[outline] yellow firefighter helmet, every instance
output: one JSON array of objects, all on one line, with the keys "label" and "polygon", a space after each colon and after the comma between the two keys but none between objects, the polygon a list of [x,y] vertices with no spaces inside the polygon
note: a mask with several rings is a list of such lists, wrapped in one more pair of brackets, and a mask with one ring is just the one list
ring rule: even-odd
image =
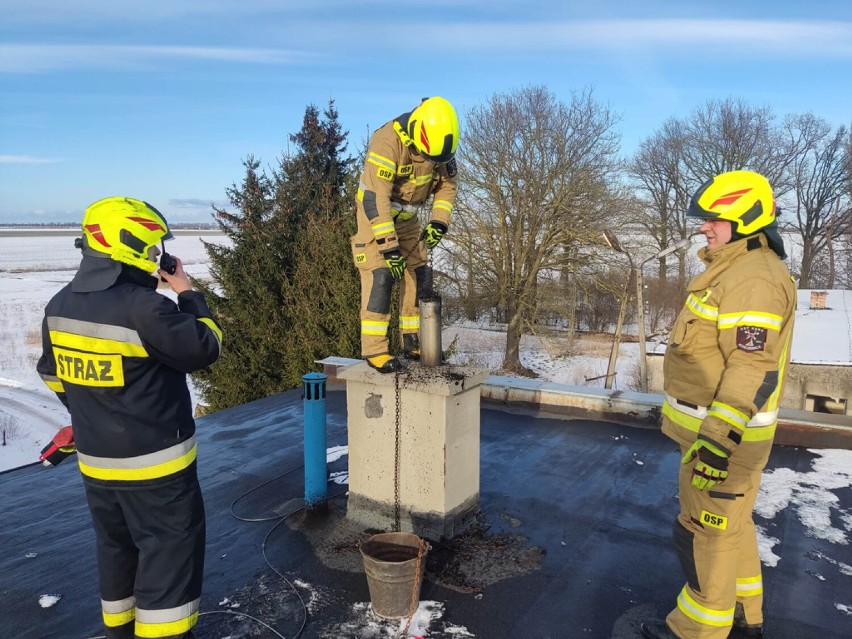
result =
[{"label": "yellow firefighter helmet", "polygon": [[105,255],[116,261],[138,268],[149,273],[157,269],[157,263],[151,259],[150,249],[162,241],[173,237],[164,216],[153,206],[143,201],[127,197],[109,197],[94,202],[85,211],[82,223],[85,245],[88,249]]},{"label": "yellow firefighter helmet", "polygon": [[453,158],[459,141],[460,131],[458,118],[455,109],[448,100],[438,96],[427,98],[411,112],[408,122],[407,134],[416,148],[422,155],[431,160],[439,163],[448,162]]},{"label": "yellow firefighter helmet", "polygon": [[733,231],[742,236],[750,235],[773,223],[776,218],[776,204],[769,181],[761,174],[747,170],[738,170],[719,174],[701,186],[692,197],[687,212],[688,217],[726,220],[733,223]]}]

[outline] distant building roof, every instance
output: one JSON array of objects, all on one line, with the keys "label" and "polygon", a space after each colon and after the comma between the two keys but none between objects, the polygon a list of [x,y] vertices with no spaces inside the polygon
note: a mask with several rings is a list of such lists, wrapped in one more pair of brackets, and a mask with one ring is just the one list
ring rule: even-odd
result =
[{"label": "distant building roof", "polygon": [[[852,366],[852,290],[832,290],[800,289],[798,293],[796,316],[791,353],[791,362],[798,364],[844,366]],[[663,355],[666,348],[665,337],[663,342],[648,346],[648,355]]]},{"label": "distant building roof", "polygon": [[852,366],[852,291],[844,290],[819,290],[803,289],[798,291],[798,300],[791,356],[791,361],[798,364],[823,364]]}]

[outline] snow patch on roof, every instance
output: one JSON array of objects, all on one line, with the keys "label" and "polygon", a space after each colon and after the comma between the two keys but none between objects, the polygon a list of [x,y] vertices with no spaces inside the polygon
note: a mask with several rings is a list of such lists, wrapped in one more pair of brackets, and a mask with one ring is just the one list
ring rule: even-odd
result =
[{"label": "snow patch on roof", "polygon": [[810,309],[810,303],[812,290],[804,289],[798,291],[798,301],[791,354],[791,361],[798,364],[827,364],[852,366],[852,291],[842,290],[826,290],[825,309]]},{"label": "snow patch on roof", "polygon": [[852,529],[852,513],[840,507],[840,501],[834,491],[852,486],[852,451],[835,449],[818,450],[808,449],[815,455],[810,472],[799,473],[787,468],[780,468],[763,472],[760,491],[755,507],[755,513],[770,521],[783,509],[790,507],[794,509],[808,536],[841,545],[849,545],[849,534]]}]

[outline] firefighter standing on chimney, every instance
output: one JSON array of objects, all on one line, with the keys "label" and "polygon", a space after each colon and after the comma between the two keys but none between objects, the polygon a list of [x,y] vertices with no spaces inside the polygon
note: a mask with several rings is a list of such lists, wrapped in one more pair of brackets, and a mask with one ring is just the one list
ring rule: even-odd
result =
[{"label": "firefighter standing on chimney", "polygon": [[[434,248],[448,230],[457,191],[455,154],[459,138],[459,123],[454,107],[442,97],[426,98],[411,112],[400,115],[378,129],[371,139],[357,194],[357,233],[352,238],[353,257],[361,279],[361,353],[371,367],[385,374],[402,369],[401,361],[390,353],[388,339],[392,287],[395,280],[400,282],[399,328],[405,357],[416,360],[420,356],[418,294],[422,291],[427,273],[426,248]],[[428,221],[421,230],[421,216]]]}]

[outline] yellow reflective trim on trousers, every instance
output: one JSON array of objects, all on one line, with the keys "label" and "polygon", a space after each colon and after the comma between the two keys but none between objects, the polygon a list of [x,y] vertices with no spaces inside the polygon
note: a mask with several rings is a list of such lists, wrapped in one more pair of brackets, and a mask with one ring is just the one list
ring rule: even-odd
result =
[{"label": "yellow reflective trim on trousers", "polygon": [[101,600],[102,610],[102,615],[106,626],[113,627],[124,625],[132,621],[135,617],[135,609],[136,601],[134,595],[121,600],[113,601]]},{"label": "yellow reflective trim on trousers", "polygon": [[[663,401],[662,414],[669,418],[672,422],[694,433],[698,433],[703,420],[681,412],[667,401]],[[777,422],[777,421],[765,426],[752,426],[745,428],[742,434],[742,441],[766,441],[774,438]]]},{"label": "yellow reflective trim on trousers", "polygon": [[772,330],[780,331],[783,323],[783,319],[780,315],[751,311],[745,311],[747,312],[719,314],[717,325],[720,330],[733,328],[737,326],[753,326],[765,328]]},{"label": "yellow reflective trim on trousers", "polygon": [[55,330],[49,331],[51,343],[55,346],[71,348],[92,353],[107,354],[118,354],[130,357],[148,357],[147,350],[141,345],[109,339],[86,336]]},{"label": "yellow reflective trim on trousers", "polygon": [[[81,473],[89,477],[102,480],[119,481],[139,481],[166,477],[185,469],[195,461],[197,454],[197,445],[194,438],[163,451],[133,458],[108,459],[89,456],[78,452],[78,463]],[[189,450],[177,457],[158,463],[144,465],[146,460],[160,458],[173,452],[177,453],[183,449],[189,441],[192,445]],[[97,467],[92,463],[105,464]]]},{"label": "yellow reflective trim on trousers", "polygon": [[711,405],[708,411],[708,415],[712,415],[741,430],[745,429],[749,421],[749,417],[737,409],[731,406],[718,401],[714,400]]},{"label": "yellow reflective trim on trousers", "polygon": [[393,222],[382,222],[371,226],[372,230],[375,237],[378,237],[392,233],[396,230]]},{"label": "yellow reflective trim on trousers", "polygon": [[701,624],[717,627],[731,626],[733,622],[734,612],[735,608],[723,610],[715,610],[702,606],[692,599],[687,591],[686,587],[684,587],[678,597],[677,602],[678,608],[689,618]]},{"label": "yellow reflective trim on trousers", "polygon": [[140,622],[137,617],[135,625],[135,633],[137,637],[141,637],[147,639],[154,639],[164,637],[169,637],[188,632],[196,625],[199,614],[197,611],[188,616],[177,621],[161,623],[148,623]]},{"label": "yellow reflective trim on trousers", "polygon": [[397,169],[397,164],[392,160],[371,151],[367,155],[367,162],[390,170],[396,174]]},{"label": "yellow reflective trim on trousers", "polygon": [[205,317],[200,317],[196,319],[210,328],[217,338],[217,340],[221,347],[222,337],[222,332],[213,319]]},{"label": "yellow reflective trim on trousers", "polygon": [[371,335],[386,336],[389,325],[389,321],[374,321],[362,320],[361,325],[361,333],[367,335]]},{"label": "yellow reflective trim on trousers", "polygon": [[736,591],[738,597],[749,597],[759,595],[763,593],[762,576],[755,576],[757,577],[743,578],[738,578],[736,581]]},{"label": "yellow reflective trim on trousers", "polygon": [[103,621],[105,626],[112,628],[125,625],[131,622],[135,619],[135,609],[131,609],[120,613],[112,613],[102,612]]},{"label": "yellow reflective trim on trousers", "polygon": [[419,329],[420,325],[420,320],[419,316],[400,316],[399,321],[399,327],[403,329]]},{"label": "yellow reflective trim on trousers", "polygon": [[186,633],[196,624],[199,613],[200,599],[196,599],[192,601],[170,609],[158,609],[154,610],[138,608],[135,629],[136,637],[154,638],[165,637]]},{"label": "yellow reflective trim on trousers", "polygon": [[709,320],[716,321],[718,317],[718,307],[714,307],[703,303],[701,301],[694,293],[690,293],[685,303],[685,306],[698,316]]}]

